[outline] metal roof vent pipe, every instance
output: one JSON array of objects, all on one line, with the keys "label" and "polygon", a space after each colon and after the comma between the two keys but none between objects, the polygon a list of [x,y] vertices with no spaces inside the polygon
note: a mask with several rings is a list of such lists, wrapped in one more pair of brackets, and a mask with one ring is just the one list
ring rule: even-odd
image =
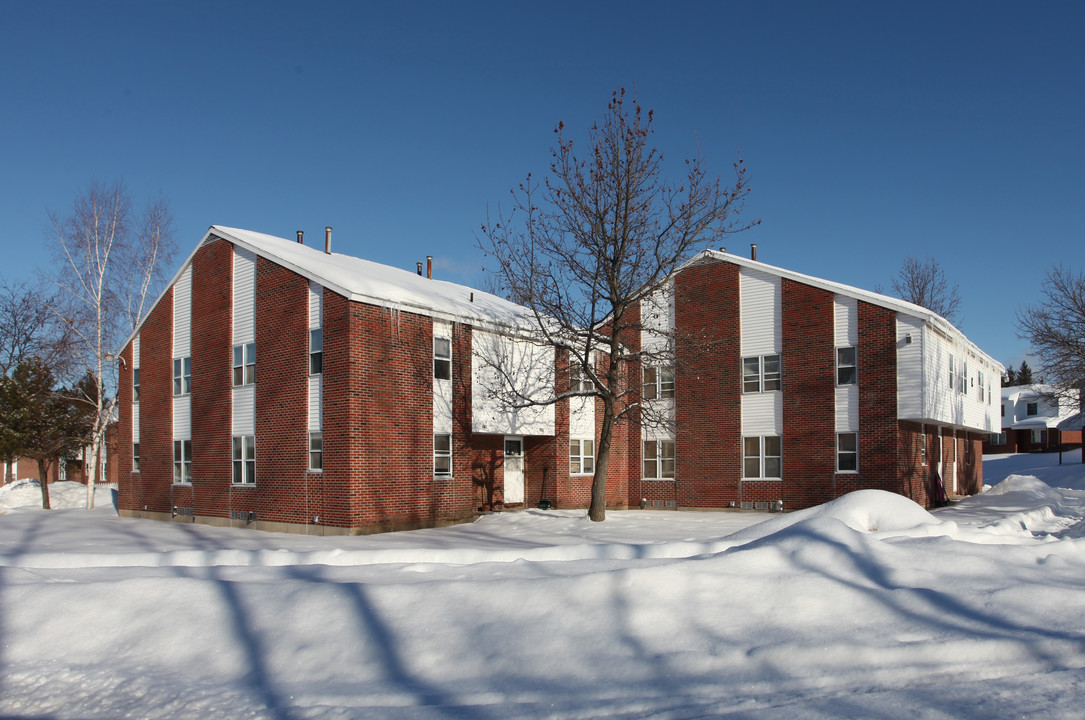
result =
[{"label": "metal roof vent pipe", "polygon": [[422,275],[422,262],[417,262],[416,265],[416,269],[417,275],[421,277]]},{"label": "metal roof vent pipe", "polygon": [[331,254],[331,242],[332,226],[326,226],[325,230],[326,234],[325,241],[325,254]]},{"label": "metal roof vent pipe", "polygon": [[757,259],[757,243],[751,243],[751,260],[756,261]]},{"label": "metal roof vent pipe", "polygon": [[297,243],[299,244],[303,244],[303,231],[301,230],[297,230]]},{"label": "metal roof vent pipe", "polygon": [[433,259],[431,255],[427,255],[427,278],[432,280],[432,261]]}]

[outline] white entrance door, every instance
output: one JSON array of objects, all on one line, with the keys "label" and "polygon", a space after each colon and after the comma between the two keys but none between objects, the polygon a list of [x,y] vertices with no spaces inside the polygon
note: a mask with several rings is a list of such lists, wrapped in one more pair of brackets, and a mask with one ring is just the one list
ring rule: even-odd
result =
[{"label": "white entrance door", "polygon": [[950,436],[947,444],[950,454],[948,459],[947,468],[946,487],[947,493],[955,495],[957,492],[957,438],[954,430],[954,434]]},{"label": "white entrance door", "polygon": [[504,445],[504,504],[519,504],[524,502],[524,472],[523,439],[519,436],[505,436]]}]

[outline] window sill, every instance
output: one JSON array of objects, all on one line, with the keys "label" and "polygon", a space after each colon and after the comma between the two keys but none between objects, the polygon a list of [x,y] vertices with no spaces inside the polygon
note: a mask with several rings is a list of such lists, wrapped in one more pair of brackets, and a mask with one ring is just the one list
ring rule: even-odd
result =
[{"label": "window sill", "polygon": [[172,485],[176,487],[191,487],[193,483],[190,481],[186,482],[173,482]]},{"label": "window sill", "polygon": [[454,480],[454,476],[450,474],[448,475],[439,475],[435,474],[432,479],[435,481],[447,481]]},{"label": "window sill", "polygon": [[579,473],[570,473],[569,476],[572,477],[593,477],[595,473],[593,472],[584,473],[583,471]]},{"label": "window sill", "polygon": [[256,483],[231,483],[231,488],[256,488]]},{"label": "window sill", "polygon": [[321,474],[325,471],[322,469],[316,469],[310,468],[306,470],[307,474]]},{"label": "window sill", "polygon": [[855,470],[837,470],[836,473],[838,475],[859,475],[861,471]]},{"label": "window sill", "polygon": [[641,478],[642,481],[649,482],[674,482],[676,478]]},{"label": "window sill", "polygon": [[744,477],[741,482],[782,482],[782,477],[764,477],[760,478]]}]

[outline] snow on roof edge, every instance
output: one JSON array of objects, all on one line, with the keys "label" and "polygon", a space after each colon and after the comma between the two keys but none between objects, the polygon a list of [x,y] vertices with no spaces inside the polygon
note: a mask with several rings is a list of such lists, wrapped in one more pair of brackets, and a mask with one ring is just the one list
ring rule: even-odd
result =
[{"label": "snow on roof edge", "polygon": [[1000,374],[1005,371],[1005,366],[991,356],[968,338],[962,331],[940,315],[924,307],[903,300],[860,288],[829,280],[808,275],[722,251],[706,249],[689,260],[681,266],[680,270],[708,258],[724,261],[789,279],[874,304],[899,313],[903,313],[920,319],[946,334],[959,336],[972,349],[999,369]]}]

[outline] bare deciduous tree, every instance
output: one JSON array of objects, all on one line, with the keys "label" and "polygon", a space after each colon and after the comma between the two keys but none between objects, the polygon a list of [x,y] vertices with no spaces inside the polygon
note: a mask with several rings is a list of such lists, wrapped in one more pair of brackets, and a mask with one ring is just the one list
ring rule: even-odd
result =
[{"label": "bare deciduous tree", "polygon": [[56,261],[54,281],[61,291],[60,296],[50,307],[72,335],[76,370],[91,375],[93,388],[84,400],[94,404],[95,412],[90,441],[91,451],[86,472],[88,483],[87,507],[93,507],[94,482],[106,431],[116,405],[115,383],[117,368],[113,354],[126,335],[132,331],[157,293],[162,280],[163,267],[173,256],[172,218],[166,202],[161,199],[151,200],[138,218],[133,218],[129,196],[122,183],[106,184],[94,182],[74,203],[70,214],[61,216],[51,212],[51,243]]},{"label": "bare deciduous tree", "polygon": [[[1081,390],[1085,383],[1085,275],[1077,274],[1063,267],[1057,267],[1048,272],[1042,287],[1044,300],[1037,305],[1020,310],[1017,317],[1020,337],[1029,341],[1040,362],[1040,371],[1047,383],[1053,385],[1059,395],[1079,403]],[[1019,371],[1018,382],[1022,383]],[[1022,362],[1022,370],[1027,366]]]},{"label": "bare deciduous tree", "polygon": [[[603,414],[597,447],[589,517],[597,521],[605,519],[605,492],[614,425],[639,415],[643,408],[639,367],[644,357],[636,349],[643,325],[639,304],[660,288],[693,252],[756,223],[739,224],[736,217],[748,196],[748,180],[741,160],[734,163],[734,186],[724,187],[718,178],[710,178],[699,155],[685,161],[685,176],[679,184],[664,180],[662,154],[649,144],[653,118],[652,110],[644,113],[634,97],[631,108],[626,105],[625,90],[615,91],[604,116],[589,129],[587,153],[579,155],[559,122],[549,175],[541,187],[530,177],[512,192],[512,212],[482,226],[479,245],[496,266],[491,268],[507,297],[531,309],[534,342],[557,349],[560,369],[579,379],[564,392],[555,391],[542,398],[537,390],[513,392],[507,402],[527,406],[583,395],[602,400]],[[514,385],[517,374],[506,371],[505,380]]]},{"label": "bare deciduous tree", "polygon": [[928,257],[925,261],[909,254],[905,259],[897,276],[890,283],[892,292],[902,299],[933,311],[952,323],[957,323],[960,301],[958,285],[949,283],[942,268],[934,257]]}]

